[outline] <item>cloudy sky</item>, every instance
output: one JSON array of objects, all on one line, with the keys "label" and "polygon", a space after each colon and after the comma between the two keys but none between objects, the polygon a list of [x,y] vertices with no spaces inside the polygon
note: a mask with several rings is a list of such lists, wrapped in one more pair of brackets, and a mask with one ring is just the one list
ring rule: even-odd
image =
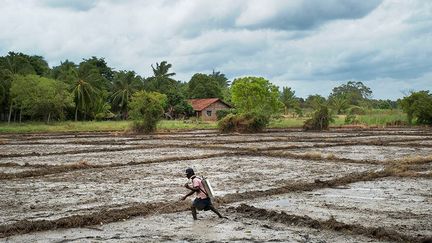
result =
[{"label": "cloudy sky", "polygon": [[214,70],[223,72],[230,80],[243,76],[263,76],[280,87],[285,86],[292,87],[301,98],[316,93],[327,97],[333,88],[350,80],[361,81],[372,89],[375,99],[398,99],[412,90],[432,90],[432,1],[426,0],[243,0],[93,0],[0,0],[0,55],[5,56],[10,51],[43,56],[52,67],[67,59],[79,63],[82,59],[93,56],[102,57],[116,70],[132,70],[145,77],[151,76],[151,64],[165,60],[172,64],[177,80],[188,81],[194,73],[210,73]]}]

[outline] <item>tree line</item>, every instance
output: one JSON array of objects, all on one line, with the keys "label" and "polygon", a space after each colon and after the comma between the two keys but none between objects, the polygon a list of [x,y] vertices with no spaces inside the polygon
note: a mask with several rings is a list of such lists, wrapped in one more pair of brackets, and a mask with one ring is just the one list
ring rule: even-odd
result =
[{"label": "tree line", "polygon": [[360,114],[369,108],[389,109],[402,108],[408,115],[409,121],[431,124],[432,95],[428,91],[413,92],[399,101],[372,99],[372,90],[361,82],[349,81],[345,84],[335,87],[327,98],[319,95],[310,95],[305,99],[296,97],[294,89],[283,86],[281,90],[266,79],[258,77],[243,77],[230,81],[222,72],[214,71],[209,74],[195,73],[188,82],[175,79],[175,73],[171,72],[172,66],[166,60],[151,66],[152,76],[145,78],[133,71],[127,70],[117,71],[108,66],[104,58],[92,57],[77,63],[66,60],[51,68],[42,56],[28,55],[22,53],[10,52],[6,55],[0,57],[0,121],[16,121],[43,120],[47,122],[54,120],[70,120],[81,121],[85,120],[130,119],[131,108],[137,107],[136,102],[132,104],[133,96],[144,98],[146,93],[159,100],[163,115],[169,119],[183,118],[193,115],[193,110],[186,100],[192,98],[219,98],[236,106],[236,112],[244,113],[252,111],[267,116],[283,113],[302,117],[305,109],[315,110],[324,105],[329,107],[336,114]]}]

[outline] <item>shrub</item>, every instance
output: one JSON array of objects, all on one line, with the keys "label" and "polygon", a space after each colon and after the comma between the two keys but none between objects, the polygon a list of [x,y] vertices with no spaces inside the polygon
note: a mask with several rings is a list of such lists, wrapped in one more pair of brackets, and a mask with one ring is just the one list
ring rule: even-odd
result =
[{"label": "shrub", "polygon": [[365,115],[366,113],[365,109],[363,107],[355,106],[351,106],[348,111],[348,114],[355,115]]},{"label": "shrub", "polygon": [[345,119],[344,123],[347,124],[358,124],[359,122],[356,116],[357,115],[352,114],[348,114],[345,118]]},{"label": "shrub", "polygon": [[130,116],[134,121],[132,125],[132,129],[136,132],[141,133],[151,133],[155,131],[158,123],[162,117],[163,113],[163,104],[164,100],[162,94],[154,92],[148,93],[144,91],[140,91],[133,94],[131,102],[128,104],[130,108]]},{"label": "shrub", "polygon": [[408,122],[411,124],[414,118],[416,118],[416,124],[425,124],[432,125],[432,94],[429,93],[429,91],[419,91],[417,92],[413,92],[408,96],[403,98],[400,102],[403,111],[407,113],[408,118]]},{"label": "shrub", "polygon": [[305,121],[303,128],[305,130],[319,130],[319,131],[328,129],[329,125],[333,120],[332,116],[331,115],[327,106],[323,105],[321,105],[319,109],[315,111],[311,118]]},{"label": "shrub", "polygon": [[236,132],[247,133],[260,132],[268,125],[269,121],[268,117],[260,114],[252,113],[247,113],[245,114],[229,114],[221,120],[219,121],[218,126],[220,131],[224,133]]},{"label": "shrub", "polygon": [[222,110],[217,110],[216,112],[217,120],[220,120],[225,117],[229,114],[237,114],[237,111],[234,109],[226,109]]}]

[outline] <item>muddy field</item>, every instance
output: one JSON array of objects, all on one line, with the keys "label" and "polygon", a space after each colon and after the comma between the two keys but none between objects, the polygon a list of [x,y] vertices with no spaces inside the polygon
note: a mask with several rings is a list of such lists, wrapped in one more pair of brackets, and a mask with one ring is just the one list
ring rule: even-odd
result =
[{"label": "muddy field", "polygon": [[[116,133],[92,133],[0,135],[0,242],[249,242],[432,242],[432,130],[425,128],[389,128],[362,130],[337,129],[320,133],[291,130],[272,130],[257,134],[219,134],[213,130],[146,135],[135,135]],[[210,179],[216,194],[215,205],[227,218],[219,219],[213,213],[201,211],[197,221],[193,221],[189,209],[192,197],[183,202],[179,199],[188,192],[183,186],[187,181],[183,171],[188,167],[193,167],[197,173]]]}]

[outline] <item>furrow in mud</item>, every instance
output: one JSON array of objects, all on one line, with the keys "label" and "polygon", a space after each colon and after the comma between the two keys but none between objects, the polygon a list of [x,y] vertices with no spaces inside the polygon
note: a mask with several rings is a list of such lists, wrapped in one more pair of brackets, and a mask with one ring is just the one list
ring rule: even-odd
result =
[{"label": "furrow in mud", "polygon": [[104,224],[127,219],[131,217],[140,216],[146,216],[157,213],[161,210],[165,213],[172,213],[184,211],[190,207],[189,203],[182,202],[182,203],[177,202],[174,204],[172,203],[161,202],[157,203],[147,203],[139,204],[118,209],[109,209],[85,215],[75,215],[53,220],[39,220],[33,221],[23,220],[13,224],[5,225],[0,225],[0,238],[8,237],[13,235],[22,234],[39,231],[43,231],[62,228],[74,228],[87,226]]},{"label": "furrow in mud", "polygon": [[367,227],[357,224],[348,224],[340,222],[332,218],[325,220],[319,220],[313,219],[307,216],[299,216],[270,210],[262,209],[251,206],[242,203],[239,207],[230,207],[228,210],[232,212],[239,213],[245,217],[261,220],[269,220],[287,225],[292,225],[303,226],[318,229],[324,229],[328,230],[341,231],[348,234],[357,234],[362,235],[380,240],[383,240],[395,242],[428,242],[432,241],[432,238],[421,238],[402,234],[394,230],[382,227],[374,228],[376,227]]},{"label": "furrow in mud", "polygon": [[38,168],[37,170],[31,170],[15,173],[0,173],[0,180],[43,176],[51,174],[65,173],[75,170],[80,170],[100,168],[105,168],[129,166],[176,161],[191,160],[229,156],[253,156],[270,157],[294,159],[321,161],[335,162],[359,164],[392,164],[396,163],[403,164],[426,164],[432,161],[432,156],[423,157],[419,156],[411,158],[407,158],[398,160],[381,161],[371,160],[356,160],[345,158],[338,158],[331,154],[330,155],[318,153],[314,153],[296,154],[288,152],[274,152],[270,150],[269,152],[260,151],[257,149],[237,149],[237,152],[226,151],[212,154],[195,156],[175,157],[167,157],[162,159],[158,159],[142,161],[133,161],[126,163],[114,163],[103,165],[96,165],[82,162],[66,165],[49,165],[43,164],[21,165],[14,163],[6,163],[3,165],[10,167],[16,166]]},{"label": "furrow in mud", "polygon": [[[0,238],[19,234],[63,228],[72,228],[89,226],[113,222],[126,219],[137,216],[146,216],[157,213],[160,214],[171,213],[189,210],[189,203],[173,201],[171,202],[145,203],[135,204],[131,206],[126,205],[121,209],[105,209],[94,213],[83,215],[75,215],[54,220],[38,220],[32,221],[26,220],[22,220],[16,223],[5,225],[0,225]],[[362,181],[368,181],[390,176],[404,176],[400,173],[387,169],[379,172],[371,172],[355,173],[342,177],[325,181],[316,180],[312,183],[287,183],[282,187],[261,191],[250,191],[239,193],[228,194],[215,200],[215,202],[221,205],[239,202],[249,199],[301,191],[308,191],[330,187],[335,187]]]},{"label": "furrow in mud", "polygon": [[[234,144],[239,143],[243,144],[247,143],[278,142],[288,141],[286,139],[262,139],[260,140],[248,141],[240,141],[214,142],[206,144],[187,144],[189,145],[173,144],[146,145],[138,144],[127,144],[132,147],[114,148],[104,148],[61,151],[62,152],[40,153],[35,152],[18,154],[0,154],[0,160],[4,158],[23,157],[40,156],[63,155],[72,154],[99,153],[121,151],[126,151],[157,148],[199,148],[212,149],[235,150],[235,151],[242,150],[250,150],[246,148],[233,148],[224,146],[220,144]],[[316,144],[304,146],[295,145],[281,146],[273,146],[265,148],[259,148],[253,149],[258,151],[281,150],[311,148],[319,148],[343,146],[371,145],[380,146],[407,147],[432,147],[432,145],[411,144],[407,145],[399,144],[390,144],[394,142],[406,142],[413,141],[413,139],[406,139],[404,140],[373,141],[367,142],[345,142],[339,143],[334,141],[326,144]],[[110,144],[105,142],[98,145],[126,145],[123,142]],[[95,145],[99,143],[82,143],[86,145],[92,144]],[[184,138],[179,140],[185,140]],[[319,141],[323,143],[323,140]]]},{"label": "furrow in mud", "polygon": [[157,163],[177,161],[188,160],[204,159],[218,157],[229,156],[233,154],[229,152],[224,152],[220,153],[210,154],[205,155],[195,156],[173,157],[168,157],[161,159],[134,162],[124,163],[115,163],[104,165],[93,165],[86,162],[79,162],[74,164],[64,165],[34,165],[35,167],[39,167],[42,169],[26,171],[15,173],[0,173],[0,180],[15,179],[22,178],[43,176],[53,174],[65,173],[70,172],[75,170],[96,169],[116,167],[129,166],[133,166],[137,165]]}]

